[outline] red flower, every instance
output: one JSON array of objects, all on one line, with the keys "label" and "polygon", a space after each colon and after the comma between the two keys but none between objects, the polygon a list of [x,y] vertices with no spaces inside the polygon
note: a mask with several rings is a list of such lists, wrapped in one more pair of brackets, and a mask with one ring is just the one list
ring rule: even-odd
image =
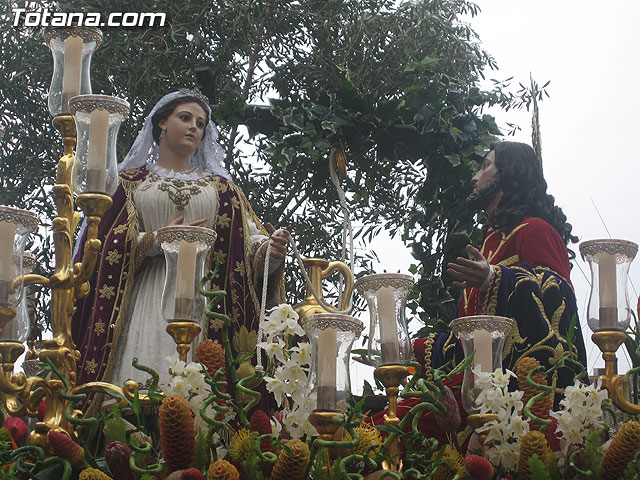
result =
[{"label": "red flower", "polygon": [[[271,434],[272,430],[270,420],[268,416],[264,411],[260,410],[256,410],[253,414],[250,420],[250,431],[258,432],[260,435]],[[273,452],[273,448],[272,443],[270,437],[262,440],[260,448],[262,452]]]},{"label": "red flower", "polygon": [[2,426],[6,428],[9,432],[12,438],[16,444],[21,445],[24,438],[28,430],[28,427],[22,419],[15,417],[7,417],[4,421]]},{"label": "red flower", "polygon": [[467,455],[465,458],[465,468],[473,480],[490,480],[494,474],[494,468],[488,460],[478,455]]},{"label": "red flower", "polygon": [[184,470],[181,475],[180,480],[205,480],[205,478],[201,471],[195,468],[191,468]]},{"label": "red flower", "polygon": [[116,478],[124,480],[135,480],[136,478],[135,474],[131,471],[129,461],[131,454],[130,448],[125,444],[119,441],[115,441],[108,444],[105,450],[105,459],[109,467],[109,468]]}]

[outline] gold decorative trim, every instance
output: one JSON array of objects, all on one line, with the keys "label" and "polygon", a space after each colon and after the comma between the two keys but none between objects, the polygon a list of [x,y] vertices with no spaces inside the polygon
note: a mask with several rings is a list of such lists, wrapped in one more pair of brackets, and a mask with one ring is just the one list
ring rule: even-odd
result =
[{"label": "gold decorative trim", "polygon": [[497,303],[499,290],[502,277],[502,271],[499,266],[495,266],[493,275],[490,281],[489,286],[485,298],[485,303],[488,299],[488,303],[484,309],[484,313],[488,315],[495,315],[497,308]]}]

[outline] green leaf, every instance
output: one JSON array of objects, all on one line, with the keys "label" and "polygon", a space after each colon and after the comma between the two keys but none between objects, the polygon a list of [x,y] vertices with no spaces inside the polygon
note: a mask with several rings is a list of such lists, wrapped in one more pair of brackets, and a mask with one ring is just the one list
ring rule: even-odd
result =
[{"label": "green leaf", "polygon": [[527,461],[530,471],[530,480],[551,480],[551,478],[548,470],[544,463],[540,460],[537,454],[531,455]]}]

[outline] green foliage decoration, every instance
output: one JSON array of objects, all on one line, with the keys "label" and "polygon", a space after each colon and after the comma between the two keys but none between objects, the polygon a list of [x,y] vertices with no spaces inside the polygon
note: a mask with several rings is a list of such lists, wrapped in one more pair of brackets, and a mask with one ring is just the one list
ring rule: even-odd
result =
[{"label": "green foliage decoration", "polygon": [[[373,237],[383,230],[404,240],[416,259],[414,272],[419,278],[410,306],[428,325],[422,333],[443,327],[454,316],[457,292],[452,290],[450,278],[443,276],[442,265],[464,252],[464,245],[481,241],[475,214],[466,210],[464,199],[470,191],[470,180],[489,144],[500,132],[493,118],[482,111],[493,104],[507,109],[526,106],[532,97],[525,91],[512,92],[509,81],[495,81],[492,90],[482,91],[477,84],[487,70],[497,66],[462,16],[476,16],[480,9],[469,0],[417,0],[398,2],[387,0],[317,0],[302,2],[291,0],[215,0],[205,3],[194,0],[142,0],[138,2],[87,0],[38,0],[28,8],[75,12],[165,12],[165,27],[104,28],[104,41],[93,57],[92,91],[126,98],[131,105],[131,113],[122,126],[118,141],[118,157],[123,159],[149,110],[162,95],[177,88],[196,85],[195,67],[210,67],[213,75],[203,87],[211,101],[227,155],[225,161],[236,182],[243,188],[260,218],[290,230],[303,255],[336,259],[341,248],[342,215],[334,186],[329,182],[328,156],[332,144],[339,142],[346,148],[349,175],[345,183],[357,243],[356,258],[357,271],[369,271],[376,254],[367,247]],[[0,6],[0,63],[5,74],[0,79],[0,122],[7,130],[0,144],[1,204],[28,205],[49,219],[53,208],[47,185],[51,185],[62,145],[49,120],[45,102],[52,62],[39,30],[13,26],[9,2]],[[298,269],[286,269],[290,303],[298,302],[305,293]],[[51,238],[44,235],[36,242],[44,247],[39,259],[44,270],[52,270]],[[46,295],[41,293],[38,311],[46,315]]]}]

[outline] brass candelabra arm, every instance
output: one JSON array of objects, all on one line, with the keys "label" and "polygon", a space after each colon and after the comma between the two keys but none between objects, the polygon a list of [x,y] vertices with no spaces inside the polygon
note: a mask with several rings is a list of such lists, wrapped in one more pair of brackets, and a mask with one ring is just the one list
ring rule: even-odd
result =
[{"label": "brass candelabra arm", "polygon": [[[42,285],[46,287],[50,286],[50,282],[49,278],[40,275],[34,274],[28,274],[21,277],[25,287],[36,285]],[[20,281],[20,277],[18,277],[16,281]]]},{"label": "brass candelabra arm", "polygon": [[27,377],[22,373],[17,373],[9,381],[12,383],[6,383],[3,374],[0,383],[0,387],[6,391],[9,387],[13,387],[16,391],[12,393],[5,393],[3,396],[3,404],[6,411],[11,416],[24,417],[22,416],[37,417],[41,399],[54,394],[61,385],[56,381],[52,382],[40,377]]},{"label": "brass candelabra arm", "polygon": [[610,331],[600,331],[596,332],[592,335],[592,339],[602,352],[602,356],[605,362],[605,374],[600,377],[603,387],[607,389],[610,398],[615,406],[620,410],[631,415],[635,415],[640,413],[640,406],[629,401],[624,397],[622,389],[622,382],[624,377],[618,374],[617,369],[617,359],[616,352],[627,336],[624,332],[612,330]]},{"label": "brass candelabra arm", "polygon": [[610,398],[615,406],[620,410],[628,414],[633,415],[640,414],[640,406],[629,401],[624,397],[622,383],[625,378],[621,375],[617,375],[610,377],[604,375],[600,377],[603,387],[607,389]]},{"label": "brass candelabra arm", "polygon": [[[112,204],[112,199],[108,195],[93,193],[86,193],[78,196],[77,202],[79,207],[82,209],[85,215],[87,224],[87,238],[84,247],[83,257],[81,263],[74,264],[74,273],[75,277],[74,282],[75,287],[80,289],[83,284],[88,281],[95,268],[101,245],[101,241],[97,239],[99,226],[101,218]],[[76,295],[78,298],[87,295],[83,291],[84,294]]]},{"label": "brass candelabra arm", "polygon": [[[136,389],[138,388],[137,382],[133,380],[128,380],[122,388],[123,395],[128,401],[134,401]],[[139,393],[138,396],[140,404],[145,405],[158,405],[159,402],[148,395]],[[163,392],[155,392],[156,395],[164,396]]]}]

